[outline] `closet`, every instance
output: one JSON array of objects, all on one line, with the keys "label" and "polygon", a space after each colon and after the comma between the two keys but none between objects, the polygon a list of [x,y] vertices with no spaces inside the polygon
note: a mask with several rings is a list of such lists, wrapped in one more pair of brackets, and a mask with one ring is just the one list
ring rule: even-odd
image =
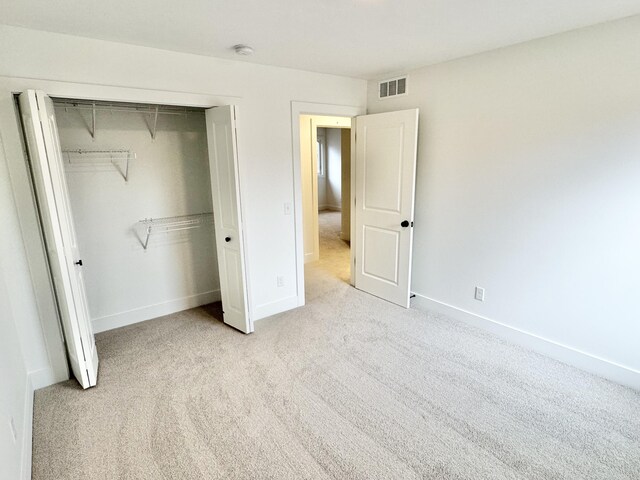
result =
[{"label": "closet", "polygon": [[223,300],[224,322],[246,333],[254,329],[248,313],[235,128],[235,107],[200,108],[98,101],[90,99],[49,98],[44,92],[26,91],[18,97],[45,245],[70,363],[75,376],[84,388],[95,385],[97,380],[98,353],[95,348],[94,333],[130,324],[215,301]]}]

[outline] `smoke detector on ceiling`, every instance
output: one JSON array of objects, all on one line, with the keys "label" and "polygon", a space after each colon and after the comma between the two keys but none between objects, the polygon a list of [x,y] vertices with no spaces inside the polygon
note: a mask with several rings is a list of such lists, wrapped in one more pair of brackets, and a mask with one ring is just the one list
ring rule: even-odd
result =
[{"label": "smoke detector on ceiling", "polygon": [[234,50],[236,54],[246,56],[251,55],[254,53],[254,49],[248,45],[238,44],[233,47]]}]

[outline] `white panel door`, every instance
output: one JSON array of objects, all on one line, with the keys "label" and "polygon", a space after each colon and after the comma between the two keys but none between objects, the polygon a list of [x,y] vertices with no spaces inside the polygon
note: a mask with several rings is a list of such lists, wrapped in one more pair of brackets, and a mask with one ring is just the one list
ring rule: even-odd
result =
[{"label": "white panel door", "polygon": [[356,117],[355,174],[355,287],[379,297],[407,308],[409,307],[413,230],[418,121],[418,109],[361,116]]},{"label": "white panel door", "polygon": [[213,208],[222,300],[225,323],[245,333],[253,333],[253,323],[250,318],[248,310],[244,247],[239,187],[235,120],[236,116],[236,106],[223,106],[206,110],[208,144],[213,201]]},{"label": "white panel door", "polygon": [[84,389],[97,384],[98,356],[87,303],[81,258],[79,254],[61,153],[59,138],[52,100],[41,91],[28,90],[20,95],[19,100],[31,167],[37,196],[37,200],[54,287],[66,343],[67,352],[74,375]]}]

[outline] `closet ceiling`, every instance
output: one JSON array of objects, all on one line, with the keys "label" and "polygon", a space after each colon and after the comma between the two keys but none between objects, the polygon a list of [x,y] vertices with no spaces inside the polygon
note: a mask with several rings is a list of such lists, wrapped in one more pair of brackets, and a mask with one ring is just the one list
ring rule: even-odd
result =
[{"label": "closet ceiling", "polygon": [[[33,0],[2,0],[0,23],[177,51],[363,78],[373,78],[385,73],[431,64],[640,13],[640,0],[268,0],[108,0],[60,0],[44,2]],[[237,57],[230,47],[244,42],[255,48],[255,54],[250,57]]]}]

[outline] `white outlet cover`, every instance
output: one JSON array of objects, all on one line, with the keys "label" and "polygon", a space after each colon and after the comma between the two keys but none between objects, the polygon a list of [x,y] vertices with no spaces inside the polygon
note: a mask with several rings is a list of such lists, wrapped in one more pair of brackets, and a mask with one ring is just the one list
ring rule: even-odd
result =
[{"label": "white outlet cover", "polygon": [[485,293],[485,289],[481,287],[475,287],[475,299],[482,302],[484,301]]}]

